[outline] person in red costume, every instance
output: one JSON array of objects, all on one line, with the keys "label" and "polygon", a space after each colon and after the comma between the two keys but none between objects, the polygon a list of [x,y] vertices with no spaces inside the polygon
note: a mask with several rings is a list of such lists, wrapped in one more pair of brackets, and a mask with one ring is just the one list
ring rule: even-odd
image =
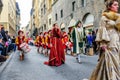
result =
[{"label": "person in red costume", "polygon": [[54,25],[53,23],[53,28],[51,32],[51,47],[50,51],[49,60],[48,62],[44,62],[44,64],[46,64],[50,66],[59,66],[65,63],[65,55],[63,46],[62,42],[62,38],[61,31],[56,22]]},{"label": "person in red costume", "polygon": [[39,36],[38,34],[35,40],[35,46],[38,47],[39,47]]},{"label": "person in red costume", "polygon": [[38,50],[37,48],[38,53],[42,53],[42,32],[41,32],[38,39],[38,45],[39,43]]},{"label": "person in red costume", "polygon": [[51,46],[51,38],[52,40],[51,35],[51,30],[49,30],[48,32],[47,39],[48,37],[47,42],[47,54],[49,57]]},{"label": "person in red costume", "polygon": [[67,45],[65,44],[69,41],[68,38],[69,40],[67,33],[65,32],[63,32],[63,36],[62,40],[64,48],[64,51],[66,54],[67,50]]},{"label": "person in red costume", "polygon": [[19,52],[20,50],[20,60],[23,60],[24,58],[24,53],[20,47],[21,44],[25,42],[25,38],[24,33],[22,30],[19,30],[18,33],[18,37],[16,37],[16,44],[18,47]]}]

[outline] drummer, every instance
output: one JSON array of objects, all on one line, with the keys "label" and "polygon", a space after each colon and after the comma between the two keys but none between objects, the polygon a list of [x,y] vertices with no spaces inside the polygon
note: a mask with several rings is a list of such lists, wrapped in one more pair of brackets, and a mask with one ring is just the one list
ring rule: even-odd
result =
[{"label": "drummer", "polygon": [[22,51],[22,49],[20,47],[21,44],[25,42],[26,38],[25,40],[24,32],[21,30],[19,30],[18,33],[18,37],[16,37],[16,44],[18,47],[19,52],[20,50],[20,61],[24,60],[24,51]]}]

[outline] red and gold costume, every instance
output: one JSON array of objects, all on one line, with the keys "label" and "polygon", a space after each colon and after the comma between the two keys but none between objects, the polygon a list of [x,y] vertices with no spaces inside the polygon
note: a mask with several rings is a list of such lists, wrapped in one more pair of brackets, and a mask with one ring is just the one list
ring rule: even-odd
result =
[{"label": "red and gold costume", "polygon": [[60,29],[56,28],[53,28],[52,32],[50,33],[52,34],[51,38],[51,42],[52,46],[50,50],[49,61],[47,62],[44,63],[47,64],[51,66],[58,66],[62,65],[65,61],[65,56],[62,42],[62,38]]},{"label": "red and gold costume", "polygon": [[[21,50],[20,46],[22,43],[26,41],[25,36],[20,37],[19,35],[17,38],[16,36],[16,45],[18,46],[18,50]],[[24,31],[20,31],[19,30],[18,35],[22,32]]]},{"label": "red and gold costume", "polygon": [[62,40],[64,47],[65,50],[67,48],[66,44],[69,40],[68,36],[66,32],[65,33],[64,31]]},{"label": "red and gold costume", "polygon": [[45,32],[44,35],[42,37],[42,46],[45,50],[46,47],[45,42]]},{"label": "red and gold costume", "polygon": [[48,35],[46,31],[44,34],[44,49],[48,48],[47,47],[48,41]]},{"label": "red and gold costume", "polygon": [[47,48],[50,49],[51,48],[50,43],[51,45],[51,37],[49,33],[48,35],[47,38],[48,36],[47,44]]},{"label": "red and gold costume", "polygon": [[40,53],[42,53],[42,40],[43,36],[42,35],[42,31],[37,39],[38,49],[36,50]]},{"label": "red and gold costume", "polygon": [[22,47],[20,47],[22,43],[26,42],[25,36],[23,34],[24,32],[20,30],[18,32],[18,37],[16,37],[16,45],[18,46],[18,50],[22,51],[20,53],[20,60],[23,60],[24,58],[24,51],[20,48]]},{"label": "red and gold costume", "polygon": [[35,40],[35,44],[38,48],[39,46],[39,35],[38,35]]},{"label": "red and gold costume", "polygon": [[42,38],[40,34],[39,39],[39,47],[42,46]]}]

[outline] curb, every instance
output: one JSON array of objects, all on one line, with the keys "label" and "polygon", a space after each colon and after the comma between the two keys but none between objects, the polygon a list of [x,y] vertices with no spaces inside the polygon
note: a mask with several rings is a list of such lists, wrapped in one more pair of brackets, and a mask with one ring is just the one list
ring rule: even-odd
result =
[{"label": "curb", "polygon": [[1,74],[5,69],[11,60],[14,54],[14,52],[12,52],[8,59],[0,66],[0,76]]}]

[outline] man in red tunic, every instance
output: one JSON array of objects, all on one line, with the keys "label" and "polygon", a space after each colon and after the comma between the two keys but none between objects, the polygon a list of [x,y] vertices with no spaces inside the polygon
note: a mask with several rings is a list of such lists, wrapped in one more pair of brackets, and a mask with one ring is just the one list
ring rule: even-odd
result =
[{"label": "man in red tunic", "polygon": [[50,51],[49,60],[50,61],[46,62],[44,63],[51,66],[58,66],[62,65],[65,61],[65,55],[63,46],[62,42],[62,38],[61,31],[56,23],[53,25],[53,28],[51,34],[51,46],[52,46]]},{"label": "man in red tunic", "polygon": [[16,39],[16,44],[18,47],[19,52],[20,50],[20,60],[23,60],[24,58],[24,52],[21,50],[20,45],[25,42],[25,39],[24,32],[20,30],[18,32],[18,37]]},{"label": "man in red tunic", "polygon": [[44,52],[45,50],[44,55],[47,56],[48,56],[48,47],[47,49],[48,45],[48,32],[45,32],[44,36],[44,40],[45,44],[44,45]]},{"label": "man in red tunic", "polygon": [[69,40],[68,41],[68,36],[66,32],[63,32],[63,36],[62,40],[64,47],[64,52],[67,53],[67,45],[66,44]]},{"label": "man in red tunic", "polygon": [[48,32],[47,39],[48,37],[47,42],[47,53],[49,57],[51,46],[51,31],[53,30],[49,30]]},{"label": "man in red tunic", "polygon": [[38,39],[38,45],[39,43],[38,50],[37,48],[38,53],[42,53],[42,32],[41,32]]}]

